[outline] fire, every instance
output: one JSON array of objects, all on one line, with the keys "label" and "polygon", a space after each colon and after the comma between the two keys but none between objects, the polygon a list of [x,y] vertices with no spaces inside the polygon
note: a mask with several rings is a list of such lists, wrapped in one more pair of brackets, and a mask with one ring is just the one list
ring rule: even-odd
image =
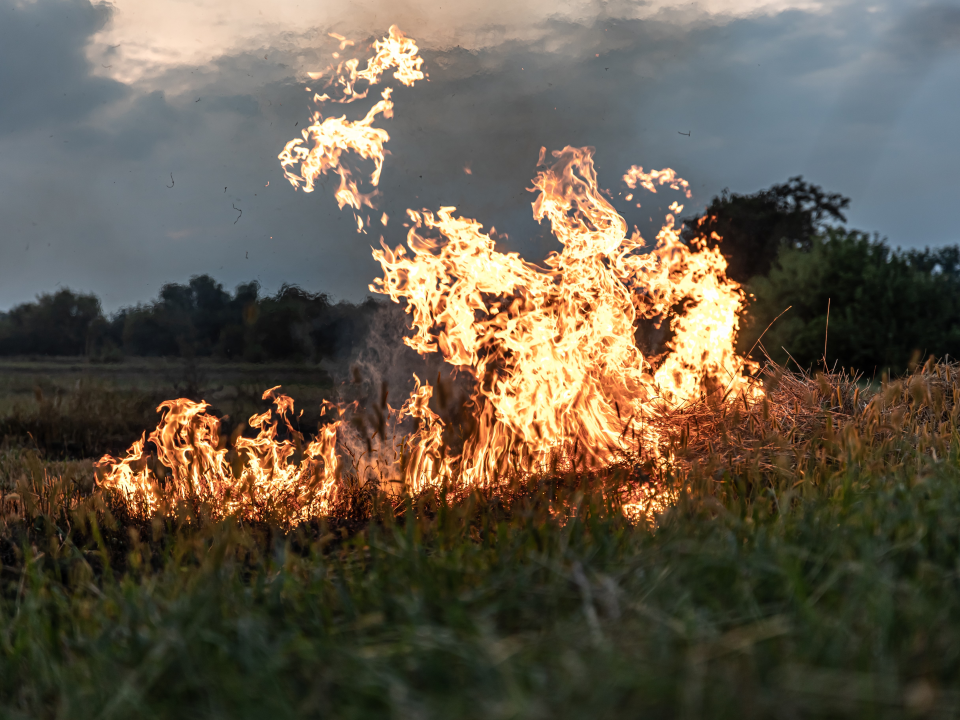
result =
[{"label": "fire", "polygon": [[[286,177],[295,189],[312,192],[320,176],[332,171],[340,176],[340,184],[335,194],[339,207],[350,206],[354,210],[359,232],[363,231],[364,224],[358,213],[365,206],[372,209],[375,192],[362,193],[353,174],[341,161],[343,154],[351,151],[375,164],[369,180],[374,188],[378,185],[384,160],[384,145],[390,140],[387,131],[373,126],[379,115],[390,119],[393,114],[392,88],[385,88],[381,93],[381,99],[359,120],[349,121],[345,116],[324,118],[319,110],[313,113],[311,124],[302,130],[302,137],[289,141],[279,156]],[[314,101],[320,103],[332,100],[341,103],[350,103],[366,98],[370,88],[379,84],[384,73],[394,68],[393,77],[403,84],[412,87],[416,81],[425,78],[417,44],[392,25],[387,37],[374,43],[375,54],[363,70],[358,70],[359,60],[353,59],[339,63],[326,86],[340,92],[340,97],[334,98],[327,94],[315,94]],[[340,43],[341,50],[353,42],[331,33]],[[362,92],[357,92],[356,87],[362,81],[368,87]],[[325,73],[310,73],[311,79],[319,79]]]},{"label": "fire", "polygon": [[[160,423],[147,440],[156,447],[157,462],[170,473],[160,475],[148,466],[144,438],[136,441],[122,461],[106,455],[95,465],[102,472],[101,487],[119,490],[151,515],[172,501],[203,502],[219,513],[248,515],[256,509],[282,508],[284,515],[294,522],[329,512],[337,494],[339,463],[335,450],[339,419],[325,426],[317,437],[303,448],[303,437],[290,422],[294,401],[273,388],[264,392],[263,399],[272,399],[276,407],[276,418],[271,410],[249,418],[249,426],[260,430],[255,438],[226,438],[220,434],[220,420],[206,413],[209,405],[182,399],[165,401],[156,409],[163,414]],[[281,421],[293,439],[277,440],[278,426]]]},{"label": "fire", "polygon": [[[687,198],[692,197],[688,181],[678,177],[673,169],[669,168],[661,170],[655,170],[645,173],[642,166],[631,166],[621,180],[631,189],[635,189],[638,185],[652,193],[657,193],[656,184],[667,185],[674,190],[678,190],[682,188]],[[629,195],[625,198],[630,201],[633,195]]]},{"label": "fire", "polygon": [[[443,207],[437,213],[409,211],[413,223],[404,246],[373,251],[385,274],[369,287],[407,305],[415,333],[406,342],[419,353],[440,352],[447,362],[473,375],[477,382],[473,401],[482,422],[455,464],[462,482],[482,485],[513,470],[534,471],[555,457],[579,454],[600,465],[642,446],[655,455],[661,439],[657,424],[677,408],[723,392],[754,393],[733,349],[742,297],[739,287],[725,277],[725,261],[716,249],[695,252],[682,243],[672,214],[649,253],[638,232],[628,235],[625,221],[599,191],[591,148],[568,148],[553,153],[550,163],[542,150],[532,214],[540,222],[547,221],[565,249],[546,258],[541,268],[512,253],[500,253],[478,221],[455,216],[455,208]],[[672,338],[663,359],[654,365],[633,340],[637,321],[664,319],[682,301],[686,311],[671,318]],[[652,176],[686,189],[686,183],[670,169]]]},{"label": "fire", "polygon": [[[434,353],[474,379],[471,401],[476,420],[458,453],[448,451],[444,421],[429,407],[434,388],[416,378],[416,388],[398,411],[386,407],[392,428],[408,420],[416,429],[392,445],[397,456],[377,463],[380,480],[399,483],[410,492],[445,483],[465,487],[490,485],[517,474],[535,473],[573,460],[596,468],[639,453],[654,462],[669,462],[665,430],[674,412],[701,401],[754,400],[762,396],[734,349],[743,293],[725,274],[726,262],[717,248],[690,247],[681,241],[676,218],[684,206],[674,200],[652,247],[624,220],[599,188],[592,148],[567,147],[549,154],[542,148],[533,187],[532,216],[549,227],[564,248],[536,264],[496,249],[495,240],[478,220],[458,216],[454,207],[410,211],[406,245],[391,248],[382,240],[373,254],[384,272],[369,288],[405,306],[413,328],[405,343],[421,354]],[[145,463],[145,440],[136,442],[124,459],[102,458],[103,485],[142,499],[153,512],[168,498],[208,500],[225,513],[243,513],[259,505],[287,505],[292,520],[325,513],[336,499],[342,469],[337,458],[347,429],[339,420],[323,427],[318,438],[301,450],[303,439],[288,421],[293,401],[272,389],[265,394],[278,409],[249,419],[258,437],[225,442],[205,404],[179,400],[161,404],[161,425],[146,439],[157,447],[157,462],[171,474],[163,480]],[[350,152],[375,163],[370,185],[378,185],[388,133],[372,124],[379,115],[392,116],[391,89],[385,88],[379,101],[359,120],[313,116],[313,123],[278,156],[292,186],[312,192],[320,175],[334,171],[341,179],[336,195],[340,207],[373,208],[375,191],[362,193],[344,161]],[[362,71],[355,60],[340,63],[328,82],[345,103],[360,99],[392,68],[394,79],[408,86],[425,77],[415,42],[392,27]],[[633,165],[621,179],[630,190],[668,187],[691,198],[689,184],[671,169],[647,171]],[[670,335],[659,354],[648,357],[635,340],[639,324],[666,325]],[[637,515],[650,498],[639,494],[627,510]],[[294,440],[277,440],[279,421]],[[358,230],[372,226],[357,215]]]}]

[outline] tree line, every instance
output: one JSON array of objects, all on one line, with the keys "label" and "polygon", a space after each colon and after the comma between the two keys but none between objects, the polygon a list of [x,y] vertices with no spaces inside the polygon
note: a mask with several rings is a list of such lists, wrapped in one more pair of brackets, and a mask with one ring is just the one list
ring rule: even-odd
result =
[{"label": "tree line", "polygon": [[55,293],[39,295],[35,301],[20,304],[0,315],[0,356],[56,355],[65,356],[82,355],[108,361],[128,356],[202,357],[253,362],[287,360],[312,362],[348,356],[365,337],[370,317],[383,304],[373,299],[357,304],[345,302],[334,303],[326,293],[311,293],[293,285],[285,285],[274,295],[263,295],[257,282],[241,284],[231,293],[208,275],[199,275],[184,284],[171,283],[163,286],[156,301],[123,308],[111,316],[106,316],[96,295],[63,289]]},{"label": "tree line", "polygon": [[[742,285],[747,299],[738,341],[740,352],[809,368],[825,363],[870,373],[903,372],[913,363],[930,355],[960,357],[960,246],[904,250],[891,248],[883,238],[845,227],[849,199],[796,178],[753,194],[720,193],[702,214],[684,219],[683,240],[695,247],[718,247],[728,262],[728,275]],[[370,319],[383,303],[371,298],[359,304],[332,301],[329,296],[286,284],[274,295],[264,295],[256,282],[241,284],[231,293],[207,274],[163,286],[157,299],[104,316],[97,296],[65,289],[16,306],[0,315],[0,355],[81,355],[108,360],[129,356],[209,357],[256,362],[282,360],[315,361],[349,356],[365,338]]]},{"label": "tree line", "polygon": [[892,249],[883,238],[845,227],[844,211],[850,199],[827,192],[796,177],[750,196],[723,192],[699,215],[685,220],[684,239],[719,249],[728,261],[728,276],[741,283],[747,296],[747,311],[741,319],[739,351],[808,369],[819,366],[853,368],[870,376],[885,372],[900,373],[929,356],[960,358],[960,247],[953,245],[932,249]]}]

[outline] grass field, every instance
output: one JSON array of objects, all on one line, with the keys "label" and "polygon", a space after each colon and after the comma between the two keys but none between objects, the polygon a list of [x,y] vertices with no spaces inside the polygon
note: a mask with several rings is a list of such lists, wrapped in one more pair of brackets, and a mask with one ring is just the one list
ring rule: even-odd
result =
[{"label": "grass field", "polygon": [[[94,492],[90,455],[64,449],[93,447],[58,438],[83,422],[117,438],[153,426],[151,398],[184,381],[158,363],[118,368],[24,363],[2,368],[4,423],[46,417],[46,439],[9,432],[0,456],[0,560],[0,713],[7,717],[371,717],[440,718],[955,717],[960,711],[960,379],[956,366],[929,365],[912,376],[870,391],[847,378],[781,376],[761,407],[692,412],[675,437],[675,474],[660,478],[680,499],[652,523],[629,523],[618,509],[618,490],[643,478],[630,468],[535,478],[494,490],[454,495],[430,492],[396,504],[370,491],[334,519],[319,520],[285,531],[270,522],[212,521],[190,511],[153,521],[131,517],[119,499]],[[239,410],[264,388],[283,382],[303,407],[331,390],[305,368],[203,368]],[[86,386],[123,408],[124,422],[109,426],[109,405],[86,404]]]},{"label": "grass field", "polygon": [[39,360],[24,359],[0,361],[0,442],[35,447],[46,456],[61,459],[97,458],[105,453],[120,454],[145,430],[157,425],[157,404],[169,398],[182,397],[209,402],[217,414],[241,423],[267,406],[260,398],[264,390],[280,384],[304,411],[304,427],[315,428],[320,401],[333,396],[335,384],[328,372],[312,364],[256,364],[135,358],[114,364],[93,364],[81,358],[47,358]]}]

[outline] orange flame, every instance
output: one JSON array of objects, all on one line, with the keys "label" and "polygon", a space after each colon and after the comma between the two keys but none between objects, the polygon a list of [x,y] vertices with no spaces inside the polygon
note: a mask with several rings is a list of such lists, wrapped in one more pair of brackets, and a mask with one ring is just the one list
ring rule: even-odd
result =
[{"label": "orange flame", "polygon": [[[631,166],[623,178],[624,183],[631,189],[635,189],[638,184],[645,189],[652,193],[657,193],[656,184],[666,185],[675,190],[683,189],[687,198],[692,196],[688,182],[678,177],[673,169],[668,168],[661,170],[652,170],[648,173],[643,172],[643,166]],[[628,195],[626,199],[631,200],[632,196]]]},{"label": "orange flame", "polygon": [[[387,131],[373,126],[378,116],[392,118],[394,105],[391,99],[392,88],[385,88],[381,93],[381,99],[359,120],[350,121],[344,116],[323,118],[319,110],[313,113],[310,125],[302,130],[301,137],[288,142],[278,157],[287,179],[296,188],[312,193],[320,176],[332,171],[341,177],[335,196],[339,207],[350,206],[356,214],[365,206],[372,208],[375,191],[367,193],[361,191],[352,173],[343,163],[343,154],[352,151],[364,159],[373,161],[374,169],[370,176],[371,186],[378,186],[384,160],[384,145],[390,140]],[[334,102],[349,103],[365,98],[370,88],[378,84],[383,74],[394,68],[393,77],[408,87],[425,77],[417,44],[392,25],[386,38],[374,42],[375,55],[368,59],[366,69],[358,70],[359,60],[351,59],[339,64],[327,86],[339,88],[343,96]],[[332,100],[331,96],[315,94],[314,101],[320,103]],[[368,86],[361,94],[356,91],[355,85],[363,80]],[[349,41],[339,35],[330,34],[339,41],[342,50]],[[358,233],[363,230],[363,221],[357,216]],[[318,79],[324,73],[309,73],[311,79]]]},{"label": "orange flame", "polygon": [[[182,399],[165,401],[156,409],[163,414],[160,423],[146,441],[142,438],[133,444],[122,461],[106,455],[95,465],[101,475],[100,487],[118,490],[143,505],[149,513],[157,512],[165,503],[178,500],[208,504],[216,513],[248,515],[258,508],[280,508],[288,519],[299,520],[327,513],[336,499],[339,464],[335,449],[338,420],[325,426],[318,437],[303,448],[303,436],[292,426],[289,417],[293,410],[293,400],[272,388],[264,392],[263,399],[274,400],[277,419],[270,410],[249,419],[250,428],[260,428],[256,438],[237,437],[232,443],[220,435],[220,421],[206,412],[208,404]],[[159,476],[147,463],[146,442],[154,444],[158,462],[171,473],[169,477]],[[293,440],[277,440],[278,420],[283,422]]]},{"label": "orange flame", "polygon": [[[382,482],[399,482],[412,493],[439,484],[490,485],[507,476],[538,471],[574,458],[597,467],[640,452],[653,460],[670,461],[662,445],[664,425],[678,408],[707,399],[721,403],[734,396],[754,401],[763,395],[734,349],[743,292],[726,275],[726,261],[717,249],[682,243],[675,219],[684,206],[674,201],[651,249],[600,192],[591,148],[567,147],[548,156],[542,148],[534,186],[533,217],[547,223],[564,248],[537,265],[497,249],[493,236],[476,220],[457,216],[453,207],[407,212],[411,222],[406,244],[392,249],[384,242],[372,253],[384,272],[369,288],[407,306],[414,333],[404,341],[420,354],[434,353],[474,378],[475,423],[458,456],[448,453],[443,419],[429,407],[434,388],[420,380],[398,412],[385,405],[391,428],[410,418],[417,428],[393,446],[400,459],[369,461],[364,453],[354,457],[358,478],[371,470]],[[256,439],[237,438],[234,447],[220,439],[218,420],[206,414],[207,404],[180,400],[163,403],[161,424],[148,438],[172,478],[158,478],[144,462],[145,440],[136,442],[122,461],[105,455],[99,464],[103,485],[142,499],[153,513],[164,498],[209,500],[224,512],[244,512],[263,504],[285,504],[294,520],[329,511],[340,487],[337,448],[349,430],[340,420],[330,424],[298,455],[302,439],[289,422],[292,399],[267,391],[294,442],[277,440],[278,422],[269,411],[249,420],[260,431]],[[310,193],[320,175],[333,171],[342,178],[336,196],[340,207],[372,207],[372,194],[363,194],[342,162],[346,151],[374,161],[373,186],[379,181],[388,133],[372,125],[378,115],[392,116],[389,87],[361,121],[319,117],[279,155],[288,181]],[[345,103],[366,96],[354,88],[361,79],[373,87],[390,68],[405,86],[425,77],[416,44],[393,26],[361,72],[356,61],[341,62],[328,85],[339,87]],[[689,184],[671,169],[645,171],[633,165],[622,178],[630,190],[667,186],[691,198]],[[634,337],[641,322],[667,326],[671,336],[658,356],[646,357]],[[635,516],[644,514],[656,497],[640,490],[624,510]],[[377,448],[389,447],[381,433]]]},{"label": "orange flame", "polygon": [[[652,252],[643,253],[644,243],[638,232],[628,236],[625,221],[599,192],[591,148],[566,147],[534,178],[534,218],[548,223],[565,249],[546,258],[543,268],[524,261],[515,253],[500,253],[478,221],[455,216],[453,208],[441,208],[438,213],[408,212],[413,223],[405,247],[374,250],[385,275],[369,287],[397,302],[406,301],[415,333],[405,342],[420,353],[440,352],[447,362],[471,373],[478,381],[473,399],[480,413],[480,428],[457,462],[462,482],[486,483],[512,466],[531,471],[553,456],[583,453],[601,464],[642,445],[655,453],[660,439],[654,421],[683,404],[694,403],[728,385],[736,393],[752,391],[733,349],[742,297],[739,287],[725,277],[725,260],[716,250],[695,252],[682,243],[672,215],[661,230]],[[637,320],[663,318],[682,300],[686,310],[670,322],[674,335],[664,359],[654,366],[633,341]],[[678,187],[688,187],[671,169],[649,174]]]}]

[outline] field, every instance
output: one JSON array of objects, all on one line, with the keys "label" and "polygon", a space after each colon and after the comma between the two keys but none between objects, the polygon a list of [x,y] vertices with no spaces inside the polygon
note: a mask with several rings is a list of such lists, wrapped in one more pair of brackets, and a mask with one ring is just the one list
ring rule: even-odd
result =
[{"label": "field", "polygon": [[[653,476],[626,465],[598,473],[555,473],[475,493],[428,492],[398,502],[369,491],[336,518],[320,519],[286,530],[271,522],[214,521],[195,509],[149,521],[132,516],[119,498],[95,492],[91,458],[119,450],[155,423],[155,402],[178,394],[202,396],[236,418],[257,410],[261,390],[280,383],[309,414],[333,389],[328,376],[303,366],[175,365],[157,361],[106,366],[27,360],[2,365],[0,499],[0,713],[6,717],[383,717],[438,718],[955,717],[960,711],[960,377],[956,366],[929,364],[902,380],[871,388],[846,376],[769,374],[769,402],[750,408],[700,408],[676,424],[674,471]],[[654,522],[629,522],[620,511],[620,490],[655,481],[679,496]]]},{"label": "field", "polygon": [[142,432],[157,425],[157,404],[175,396],[208,401],[216,413],[240,422],[267,406],[260,400],[264,390],[280,384],[305,412],[301,422],[315,424],[321,399],[332,397],[334,387],[330,374],[316,366],[292,364],[254,364],[136,358],[115,364],[93,364],[82,358],[47,358],[0,361],[0,438],[4,443],[36,447],[43,455],[58,459],[99,458],[103,453],[121,454]]}]

